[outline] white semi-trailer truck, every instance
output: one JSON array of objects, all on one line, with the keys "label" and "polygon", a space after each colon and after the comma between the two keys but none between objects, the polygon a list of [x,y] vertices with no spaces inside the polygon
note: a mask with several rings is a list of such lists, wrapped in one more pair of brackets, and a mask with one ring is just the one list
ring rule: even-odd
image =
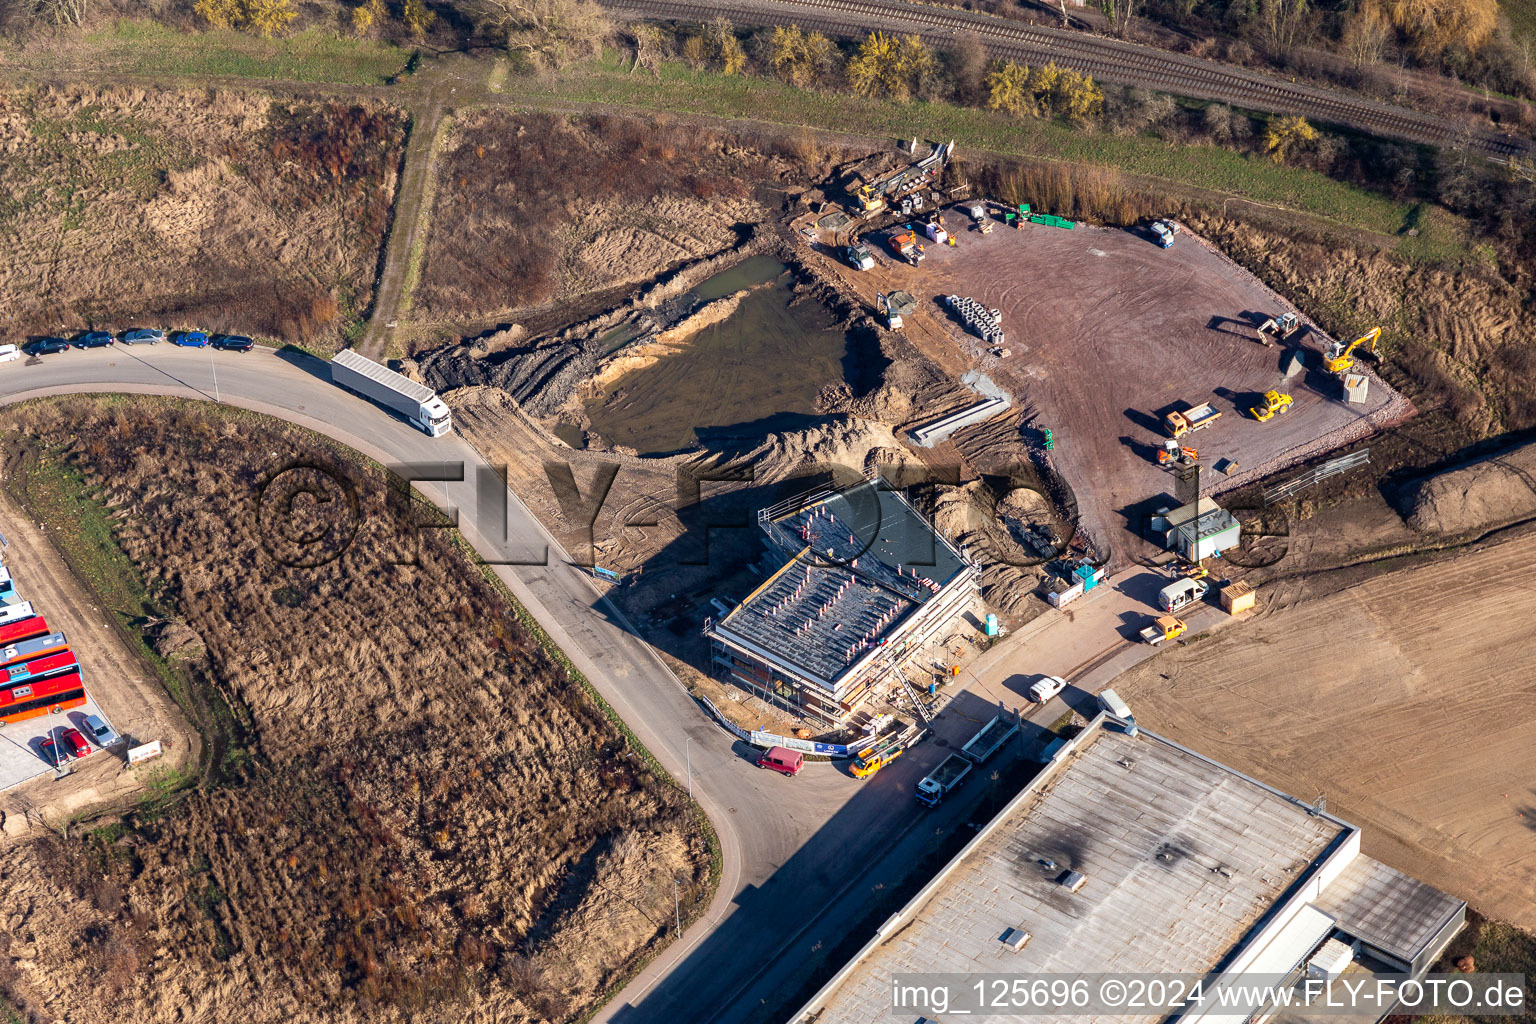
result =
[{"label": "white semi-trailer truck", "polygon": [[434,437],[449,433],[452,429],[450,409],[433,390],[360,355],[351,349],[337,354],[330,362],[333,383],[362,395],[405,417],[412,425]]}]

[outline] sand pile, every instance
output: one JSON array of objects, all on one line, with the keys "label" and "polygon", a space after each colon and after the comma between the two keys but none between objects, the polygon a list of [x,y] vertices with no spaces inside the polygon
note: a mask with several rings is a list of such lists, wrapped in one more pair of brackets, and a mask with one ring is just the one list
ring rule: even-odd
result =
[{"label": "sand pile", "polygon": [[1502,454],[1430,478],[1421,483],[1413,495],[1406,520],[1411,528],[1422,533],[1450,535],[1478,532],[1536,515],[1536,444],[1528,444]]}]

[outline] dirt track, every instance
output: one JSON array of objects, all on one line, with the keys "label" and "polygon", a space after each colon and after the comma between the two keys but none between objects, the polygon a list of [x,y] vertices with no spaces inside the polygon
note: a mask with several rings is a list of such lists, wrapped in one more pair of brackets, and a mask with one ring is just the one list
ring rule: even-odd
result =
[{"label": "dirt track", "polygon": [[[1376,423],[1405,415],[1408,404],[1373,375],[1367,405],[1353,406],[1339,401],[1336,379],[1320,370],[1318,353],[1329,339],[1314,329],[1306,337],[1311,369],[1286,385],[1281,378],[1282,349],[1261,347],[1249,323],[1291,307],[1258,280],[1185,232],[1169,251],[1132,232],[1083,226],[1068,231],[1033,224],[1019,231],[999,227],[986,237],[967,229],[968,217],[950,212],[945,223],[959,231],[957,248],[929,245],[927,261],[907,273],[908,289],[923,302],[927,316],[947,321],[954,345],[1037,414],[1030,427],[1052,429],[1056,440],[1053,463],[1077,492],[1084,529],[1099,547],[1118,559],[1155,550],[1125,529],[1139,530],[1144,505],[1179,493],[1173,476],[1155,463],[1156,448],[1162,444],[1161,413],[1180,403],[1212,402],[1223,414],[1218,422],[1183,441],[1199,449],[1206,472],[1204,492],[1224,490],[1370,433]],[[1001,310],[1009,356],[999,359],[947,317],[939,303],[952,291]],[[1291,411],[1261,425],[1246,413],[1267,389],[1278,387],[1295,397]],[[1237,461],[1239,471],[1229,478],[1208,471],[1221,457]]]},{"label": "dirt track", "polygon": [[1296,583],[1261,590],[1262,614],[1246,626],[1168,653],[1114,682],[1142,723],[1304,799],[1325,794],[1329,810],[1364,828],[1365,851],[1470,901],[1482,912],[1529,929],[1536,926],[1536,795],[1529,765],[1536,746],[1536,647],[1529,642],[1536,592],[1525,580],[1536,553],[1536,536],[1527,536],[1447,560],[1391,573],[1319,598],[1298,600]]}]

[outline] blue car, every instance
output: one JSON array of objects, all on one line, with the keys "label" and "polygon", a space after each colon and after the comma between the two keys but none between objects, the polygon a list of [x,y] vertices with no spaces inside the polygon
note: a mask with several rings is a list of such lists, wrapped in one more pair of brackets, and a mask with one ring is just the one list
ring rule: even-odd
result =
[{"label": "blue car", "polygon": [[71,346],[63,339],[58,337],[44,337],[29,342],[21,347],[28,355],[37,356],[51,354],[67,351]]},{"label": "blue car", "polygon": [[82,332],[72,342],[73,347],[81,349],[110,346],[114,344],[114,339],[110,333],[103,331]]},{"label": "blue car", "polygon": [[177,331],[170,338],[172,345],[187,347],[204,347],[208,345],[209,341],[208,335],[201,331]]}]

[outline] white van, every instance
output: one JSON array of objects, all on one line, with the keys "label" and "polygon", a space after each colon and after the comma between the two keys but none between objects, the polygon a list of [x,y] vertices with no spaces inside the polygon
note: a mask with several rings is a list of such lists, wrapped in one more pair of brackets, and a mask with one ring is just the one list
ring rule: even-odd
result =
[{"label": "white van", "polygon": [[1174,612],[1188,605],[1202,600],[1208,591],[1208,585],[1204,580],[1182,579],[1163,588],[1158,595],[1159,606],[1166,612]]},{"label": "white van", "polygon": [[0,362],[6,362],[15,360],[19,358],[21,354],[18,346],[14,344],[5,344],[0,346]]}]

